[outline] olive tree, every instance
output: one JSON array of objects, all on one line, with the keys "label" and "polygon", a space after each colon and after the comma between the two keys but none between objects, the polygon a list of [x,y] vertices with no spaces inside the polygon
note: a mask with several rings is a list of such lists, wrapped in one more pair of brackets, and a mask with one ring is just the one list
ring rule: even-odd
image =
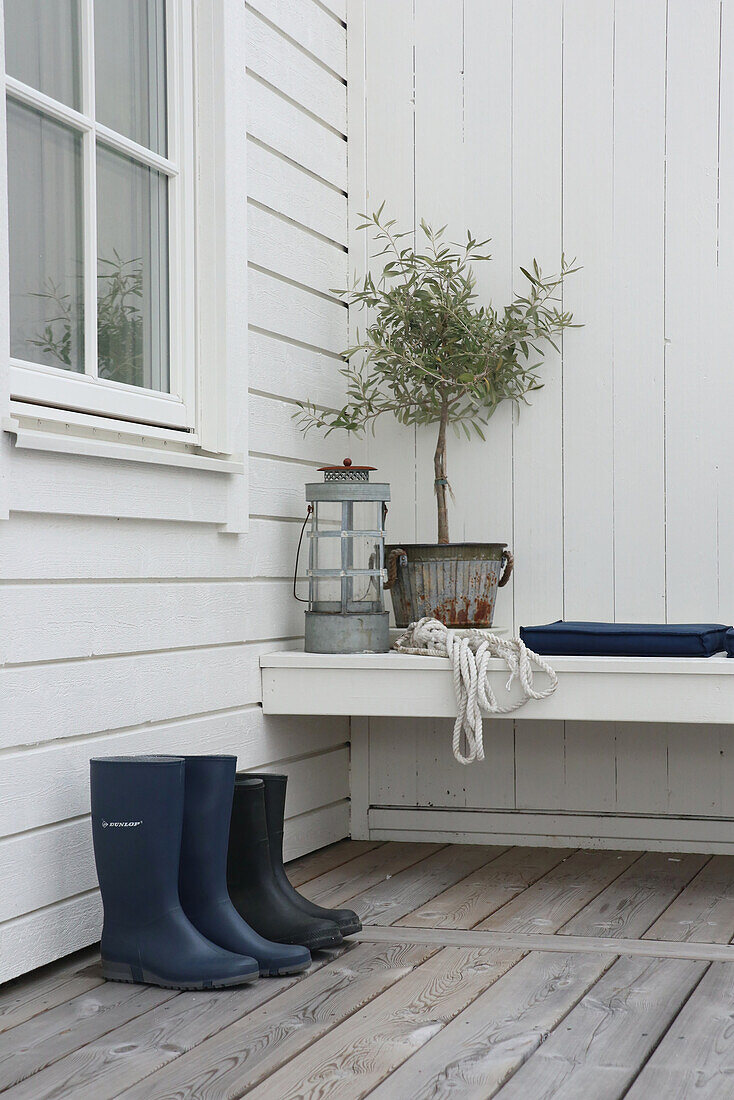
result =
[{"label": "olive tree", "polygon": [[374,233],[384,265],[377,280],[370,272],[349,290],[336,292],[352,307],[366,310],[367,321],[362,338],[357,330],[355,345],[345,350],[346,403],[339,411],[326,411],[309,402],[299,403],[298,422],[304,431],[314,428],[362,433],[386,413],[406,425],[438,424],[434,463],[434,478],[438,518],[438,543],[449,543],[447,455],[447,431],[450,424],[459,432],[483,438],[490,417],[502,402],[527,403],[529,394],[543,386],[538,374],[548,345],[558,350],[556,339],[566,328],[574,327],[572,313],[563,310],[561,292],[564,279],[578,269],[561,257],[560,273],[547,278],[534,260],[530,269],[520,268],[528,288],[503,307],[478,303],[473,264],[489,261],[488,240],[477,241],[469,231],[465,244],[451,245],[444,240],[445,228],[435,230],[421,220],[421,249],[405,240],[414,233],[396,231],[395,221],[383,219],[384,204],[358,227]]}]

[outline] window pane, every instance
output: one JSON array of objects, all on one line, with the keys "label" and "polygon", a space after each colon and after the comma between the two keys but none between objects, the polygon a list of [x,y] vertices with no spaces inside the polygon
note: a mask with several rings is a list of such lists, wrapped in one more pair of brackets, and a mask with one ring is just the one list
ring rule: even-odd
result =
[{"label": "window pane", "polygon": [[76,109],[80,109],[80,65],[78,0],[4,0],[6,70],[9,75]]},{"label": "window pane", "polygon": [[65,126],[42,116],[38,112],[9,100],[7,110],[8,148],[11,353],[16,358],[83,372],[83,268],[81,194],[81,138]]},{"label": "window pane", "polygon": [[166,177],[99,144],[97,151],[98,258],[97,296],[98,302],[98,369],[100,377],[166,392],[169,388],[168,306],[168,209]]},{"label": "window pane", "polygon": [[166,74],[165,51],[165,0],[94,0],[95,33],[96,120],[112,129],[161,154],[166,156]]}]

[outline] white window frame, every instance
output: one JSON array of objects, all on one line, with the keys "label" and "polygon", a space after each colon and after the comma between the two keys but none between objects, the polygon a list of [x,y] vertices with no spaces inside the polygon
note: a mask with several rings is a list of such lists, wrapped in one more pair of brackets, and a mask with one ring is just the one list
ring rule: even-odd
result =
[{"label": "white window frame", "polygon": [[[7,288],[0,304],[0,354],[8,365],[4,429],[16,435],[16,446],[222,470],[227,473],[245,473],[247,388],[246,203],[245,160],[246,141],[244,7],[235,0],[166,0],[167,34],[169,157],[163,158],[14,79],[5,77],[11,95],[72,124],[89,143],[93,131],[103,136],[106,143],[169,175],[169,262],[171,394],[165,394],[55,368],[10,359]],[[5,164],[5,100],[3,96],[0,204],[5,204],[0,219],[0,288],[8,284],[7,207]],[[96,234],[85,234],[86,293],[96,299]],[[85,47],[84,104],[93,103],[93,59]],[[96,202],[93,158],[86,156],[84,201]],[[91,41],[92,0],[82,0],[87,44]],[[96,364],[96,335],[85,334],[85,360],[92,350]]]},{"label": "white window frame", "polygon": [[84,356],[85,374],[10,357],[11,398],[18,400],[188,431],[195,429],[194,339],[192,302],[194,202],[193,195],[194,150],[193,143],[194,126],[192,16],[191,5],[184,0],[165,0],[168,154],[165,158],[95,121],[94,0],[81,0],[81,75],[83,114],[6,75],[5,90],[12,100],[37,109],[81,135],[83,147],[83,240],[85,279],[85,317],[92,318],[96,314],[97,278],[96,140],[168,177],[170,393],[164,393],[97,377],[97,334],[94,324],[85,323]]}]

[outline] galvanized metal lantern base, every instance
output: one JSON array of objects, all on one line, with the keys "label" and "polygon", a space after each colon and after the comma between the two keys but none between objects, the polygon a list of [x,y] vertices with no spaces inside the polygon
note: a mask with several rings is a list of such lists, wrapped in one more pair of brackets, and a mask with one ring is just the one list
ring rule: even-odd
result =
[{"label": "galvanized metal lantern base", "polygon": [[390,649],[389,626],[389,615],[388,611],[362,614],[348,614],[305,611],[305,651],[316,653],[345,653],[386,652]]}]

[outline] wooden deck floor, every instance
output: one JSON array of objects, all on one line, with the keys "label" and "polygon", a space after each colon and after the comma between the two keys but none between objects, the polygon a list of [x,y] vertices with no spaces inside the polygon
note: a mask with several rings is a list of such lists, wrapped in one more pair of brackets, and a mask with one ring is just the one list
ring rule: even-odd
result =
[{"label": "wooden deck floor", "polygon": [[95,952],[90,951],[0,989],[0,1088],[6,1098],[95,1100],[123,1096],[129,1100],[218,1100],[245,1095],[270,1100],[469,1098],[615,1100],[730,1100],[734,1095],[734,863],[734,857],[551,849],[352,842],[346,840],[296,862],[288,869],[294,882],[308,897],[327,905],[348,904],[360,911],[366,926],[360,938],[339,951],[319,953],[307,976],[262,980],[252,987],[228,992],[186,993],[102,981]]}]

